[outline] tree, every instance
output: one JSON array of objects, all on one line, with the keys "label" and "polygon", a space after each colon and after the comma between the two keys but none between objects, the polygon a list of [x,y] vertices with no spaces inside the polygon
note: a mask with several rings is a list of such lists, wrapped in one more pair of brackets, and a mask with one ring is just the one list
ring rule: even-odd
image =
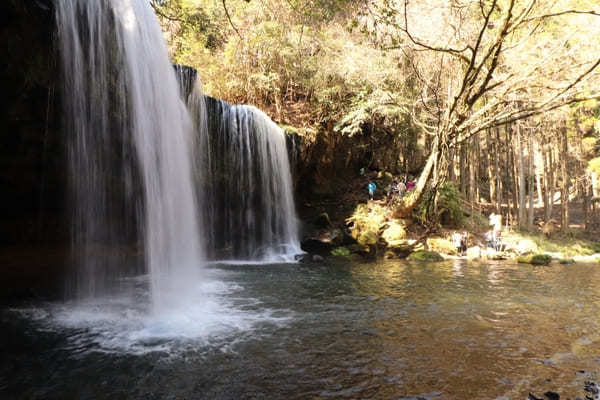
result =
[{"label": "tree", "polygon": [[590,47],[595,40],[592,35],[587,42],[582,39],[587,33],[576,26],[583,23],[586,28],[600,25],[600,10],[571,8],[569,2],[500,0],[411,2],[407,0],[366,1],[362,22],[383,49],[400,52],[409,61],[419,86],[419,96],[416,100],[399,98],[395,101],[409,110],[415,122],[432,138],[430,155],[413,192],[404,198],[396,211],[396,216],[407,216],[422,196],[424,188],[430,183],[436,188],[446,177],[449,151],[471,137],[489,129],[536,115],[553,111],[562,106],[600,97],[599,91],[586,92],[586,83],[598,78],[597,72],[600,60]]}]

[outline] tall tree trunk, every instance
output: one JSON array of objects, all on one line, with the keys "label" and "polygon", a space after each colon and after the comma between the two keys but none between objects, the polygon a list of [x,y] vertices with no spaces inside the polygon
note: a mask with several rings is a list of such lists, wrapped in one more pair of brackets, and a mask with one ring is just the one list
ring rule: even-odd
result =
[{"label": "tall tree trunk", "polygon": [[569,181],[567,171],[568,145],[568,139],[566,125],[563,125],[561,135],[562,144],[561,171],[561,177],[562,181],[561,190],[561,229],[564,233],[567,231],[569,224],[569,211],[568,209],[569,195],[568,191],[569,187]]},{"label": "tall tree trunk", "polygon": [[552,217],[554,206],[555,197],[556,181],[556,159],[554,155],[555,146],[553,145],[557,142],[551,139],[548,153],[549,161],[549,180],[548,178],[549,184],[549,202],[548,219],[551,219]]},{"label": "tall tree trunk", "polygon": [[489,128],[486,132],[486,158],[487,174],[489,186],[489,198],[490,204],[494,204],[496,196],[496,184],[495,175],[496,171],[494,169],[495,164],[494,160],[497,159],[497,144],[492,142],[491,134]]},{"label": "tall tree trunk", "polygon": [[412,190],[402,197],[400,203],[396,208],[394,212],[394,217],[399,218],[405,218],[410,214],[422,197],[427,184],[430,180],[431,175],[434,168],[438,163],[440,156],[439,136],[435,136],[432,142],[431,147],[432,149],[425,166],[413,190]]},{"label": "tall tree trunk", "polygon": [[515,226],[517,221],[518,211],[517,207],[518,205],[518,172],[516,162],[516,152],[515,150],[516,142],[513,141],[513,146],[508,146],[510,142],[508,135],[510,133],[507,131],[507,152],[510,157],[510,171],[512,171],[512,179],[510,182],[510,189],[512,196],[512,203],[511,220]]},{"label": "tall tree trunk", "polygon": [[533,136],[533,132],[530,132],[529,135],[528,145],[529,155],[529,171],[528,180],[529,200],[528,211],[527,226],[529,231],[533,231],[534,213],[534,197],[535,193],[534,189],[535,163],[535,154]]},{"label": "tall tree trunk", "polygon": [[469,200],[472,206],[475,204],[476,200],[476,154],[475,137],[472,137],[470,145],[469,170]]},{"label": "tall tree trunk", "polygon": [[518,187],[518,223],[520,228],[524,228],[526,224],[525,215],[525,203],[526,185],[525,176],[523,146],[521,135],[521,131],[520,122],[517,122],[516,130],[517,134],[516,144],[518,151]]},{"label": "tall tree trunk", "polygon": [[466,173],[467,145],[465,142],[460,145],[460,161],[459,165],[460,175],[460,192],[467,198],[467,184]]},{"label": "tall tree trunk", "polygon": [[503,192],[502,175],[499,168],[500,159],[501,155],[500,150],[501,142],[500,133],[500,129],[496,127],[496,150],[494,156],[494,170],[496,182],[496,212],[502,215],[502,196]]},{"label": "tall tree trunk", "polygon": [[[476,165],[475,166],[475,200],[478,204],[480,203],[481,195],[480,190],[481,190],[480,186],[481,176],[482,178],[481,168],[483,164],[482,160],[481,151],[481,143],[478,135],[474,136],[475,144]],[[479,205],[479,211],[481,211],[481,206]]]},{"label": "tall tree trunk", "polygon": [[544,205],[544,218],[546,222],[551,218],[550,215],[551,214],[550,210],[550,182],[549,178],[550,170],[548,150],[548,146],[544,145],[542,148],[543,162],[543,167],[544,189],[543,193],[544,193],[543,199]]},{"label": "tall tree trunk", "polygon": [[449,152],[449,161],[448,159],[449,167],[449,180],[454,183],[456,183],[455,162],[455,149],[451,148]]},{"label": "tall tree trunk", "polygon": [[544,203],[543,193],[542,186],[542,175],[544,171],[543,151],[537,139],[534,136],[534,146],[535,174],[536,186],[538,197],[537,201],[540,205]]},{"label": "tall tree trunk", "polygon": [[584,223],[584,230],[588,231],[590,223],[590,211],[589,213],[590,205],[590,199],[591,187],[589,183],[589,179],[588,174],[585,174],[583,179],[582,186],[583,203]]}]

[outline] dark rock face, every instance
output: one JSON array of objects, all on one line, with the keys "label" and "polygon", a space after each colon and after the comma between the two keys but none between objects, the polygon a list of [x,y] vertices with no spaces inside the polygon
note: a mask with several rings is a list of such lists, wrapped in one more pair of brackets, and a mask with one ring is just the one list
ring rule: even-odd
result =
[{"label": "dark rock face", "polygon": [[0,31],[4,41],[0,49],[0,57],[4,62],[0,75],[0,84],[3,89],[2,103],[0,109],[0,199],[0,242],[7,245],[67,242],[69,237],[64,218],[65,212],[66,174],[63,141],[60,135],[60,92],[58,82],[59,72],[55,47],[54,11],[50,0],[23,1],[19,0],[5,0],[0,3]]},{"label": "dark rock face", "polygon": [[327,196],[338,196],[343,193],[348,183],[359,174],[360,169],[386,170],[395,173],[406,172],[415,173],[421,169],[426,157],[418,152],[411,154],[411,159],[401,162],[399,155],[398,136],[396,132],[373,131],[366,127],[361,134],[351,136],[333,132],[309,135],[302,135],[292,132],[287,132],[296,185],[296,190],[298,197],[301,201]]}]

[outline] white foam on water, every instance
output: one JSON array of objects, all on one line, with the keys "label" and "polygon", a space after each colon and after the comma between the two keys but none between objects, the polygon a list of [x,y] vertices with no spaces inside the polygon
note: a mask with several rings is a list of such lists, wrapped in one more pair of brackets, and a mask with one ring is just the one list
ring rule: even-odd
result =
[{"label": "white foam on water", "polygon": [[120,294],[69,303],[46,304],[39,308],[23,308],[10,310],[37,323],[41,330],[51,330],[68,336],[67,348],[74,353],[100,352],[134,354],[139,355],[158,352],[171,356],[175,356],[192,351],[202,352],[209,348],[217,348],[221,351],[231,351],[231,343],[257,337],[264,326],[284,326],[291,317],[290,312],[263,308],[259,300],[242,296],[240,286],[216,280],[199,283],[195,288],[193,301],[186,295],[186,301],[170,304],[168,311],[156,310],[149,303],[148,282],[140,286],[140,279],[132,280],[137,285],[133,291],[129,288]]}]

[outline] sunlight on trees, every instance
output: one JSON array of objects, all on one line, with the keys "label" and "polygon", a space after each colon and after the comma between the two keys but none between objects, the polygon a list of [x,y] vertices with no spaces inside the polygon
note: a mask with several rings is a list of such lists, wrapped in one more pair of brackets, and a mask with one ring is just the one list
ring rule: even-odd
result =
[{"label": "sunlight on trees", "polygon": [[[561,205],[573,198],[593,199],[599,193],[595,159],[599,156],[599,107],[595,99],[600,99],[600,5],[594,0],[469,0],[457,1],[433,0],[425,2],[402,0],[250,0],[157,0],[152,2],[165,29],[174,61],[197,68],[207,93],[233,102],[250,103],[267,110],[280,123],[307,128],[322,135],[395,134],[397,151],[427,156],[415,191],[396,209],[399,216],[409,215],[427,188],[436,189],[447,180],[455,180],[461,193],[472,202],[486,199],[498,209],[503,206],[523,224],[525,207],[532,210],[534,193],[550,217],[557,191],[563,193]],[[395,164],[406,172],[407,162]],[[531,225],[533,217],[529,212],[526,225]],[[435,205],[437,196],[428,196]]]}]

